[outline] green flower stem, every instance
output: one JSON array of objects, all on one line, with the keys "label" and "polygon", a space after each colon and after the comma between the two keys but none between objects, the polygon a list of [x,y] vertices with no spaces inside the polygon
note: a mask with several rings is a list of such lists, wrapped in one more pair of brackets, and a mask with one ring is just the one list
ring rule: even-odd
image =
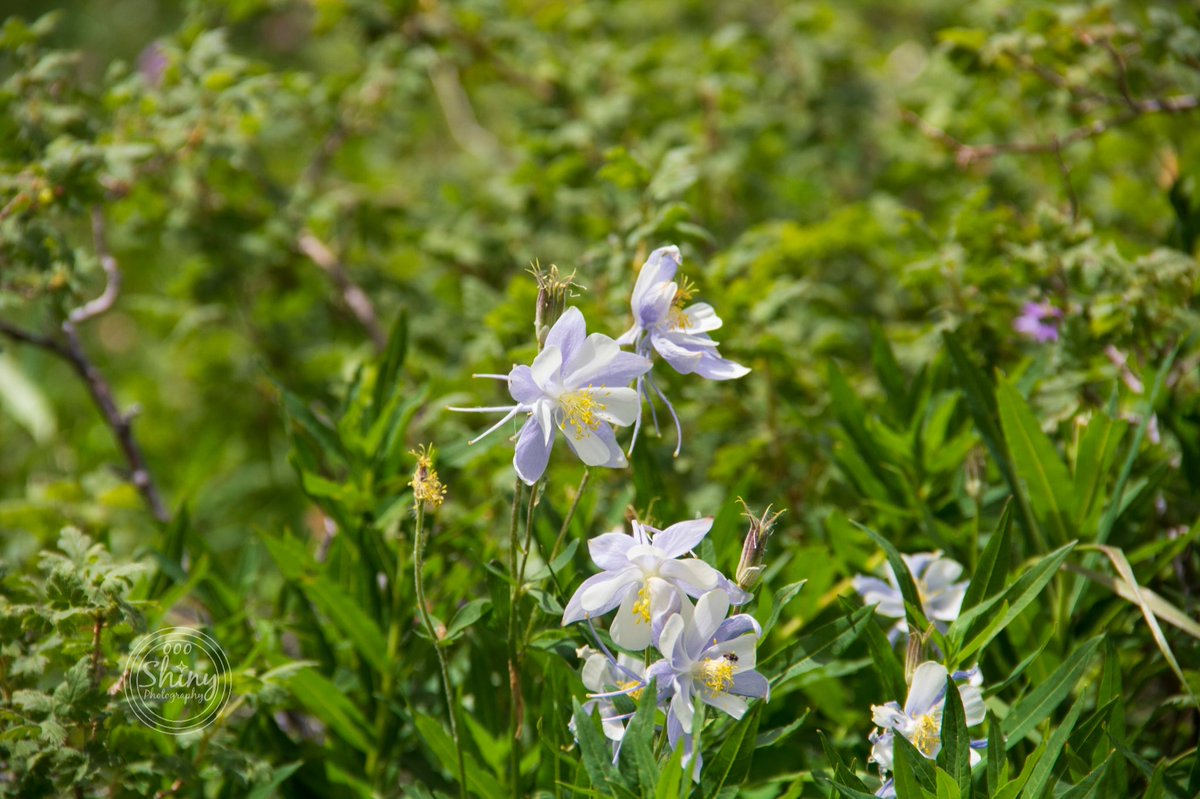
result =
[{"label": "green flower stem", "polygon": [[519,478],[515,483],[510,527],[509,572],[513,582],[510,598],[507,632],[509,681],[511,694],[510,721],[510,741],[509,774],[511,794],[515,797],[520,795],[520,743],[521,719],[523,708],[517,662],[518,653],[516,636],[517,564],[517,556],[519,547],[518,528],[522,483]]},{"label": "green flower stem", "polygon": [[[422,505],[418,502],[416,510],[413,563],[414,581],[418,611],[426,631],[433,643],[440,669],[441,677],[446,700],[451,735],[456,751],[459,792],[461,799],[467,799],[467,787],[464,755],[458,731],[456,705],[454,698],[445,651],[426,606],[423,582],[424,512]],[[393,645],[393,636],[389,632],[388,653],[388,664],[392,663],[397,653],[392,647],[398,648],[398,634]],[[398,626],[399,613],[393,612],[392,630],[397,630]],[[398,589],[392,596],[399,596]]]}]

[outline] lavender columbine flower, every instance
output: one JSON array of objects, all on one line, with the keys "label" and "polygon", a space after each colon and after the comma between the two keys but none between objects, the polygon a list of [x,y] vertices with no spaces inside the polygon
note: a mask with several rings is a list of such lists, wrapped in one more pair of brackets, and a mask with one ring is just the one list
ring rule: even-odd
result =
[{"label": "lavender columbine flower", "polygon": [[[721,328],[722,322],[709,303],[697,303],[684,307],[694,294],[694,288],[684,280],[682,284],[675,281],[676,272],[682,262],[679,248],[673,245],[654,249],[641,269],[631,298],[634,325],[617,340],[621,345],[632,345],[638,354],[649,357],[653,349],[680,374],[696,373],[710,380],[727,380],[741,377],[750,372],[748,368],[720,356],[709,332]],[[673,417],[677,431],[675,455],[679,454],[682,435],[681,425],[673,407],[649,374],[638,379],[637,389],[650,405],[656,431],[658,427],[650,390],[657,394]],[[641,409],[639,405],[630,452],[636,442],[641,422]]]},{"label": "lavender columbine flower", "polygon": [[750,616],[742,613],[726,619],[730,604],[725,591],[713,590],[700,597],[691,613],[672,615],[663,628],[658,645],[663,657],[646,670],[646,679],[656,679],[659,702],[671,699],[667,714],[668,740],[672,747],[683,745],[685,749],[685,763],[692,762],[694,779],[698,779],[701,762],[699,753],[693,750],[694,697],[740,720],[747,710],[747,701],[742,697],[769,699],[769,682],[755,670],[756,650],[762,627]]},{"label": "lavender columbine flower", "polygon": [[[642,659],[625,653],[617,653],[614,659],[609,652],[599,652],[583,646],[577,653],[585,659],[580,678],[592,697],[581,706],[589,714],[598,707],[603,734],[613,743],[613,758],[615,763],[626,730],[625,723],[633,714],[620,712],[614,700],[616,696],[626,695],[635,703],[640,700],[645,684],[645,665]],[[569,723],[570,732],[575,733],[574,718]]]},{"label": "lavender columbine flower", "polygon": [[[957,619],[969,581],[954,582],[963,572],[962,565],[941,555],[940,551],[902,556],[915,583],[925,616],[934,622],[949,623]],[[905,606],[895,573],[888,565],[887,570],[887,581],[860,575],[853,577],[852,585],[867,605],[876,604],[876,613],[882,616],[899,620],[889,633],[889,639],[894,643],[897,637],[904,632]]]},{"label": "lavender columbine flower", "polygon": [[605,533],[588,541],[592,561],[603,570],[582,583],[565,608],[562,621],[563,626],[618,609],[609,632],[619,646],[632,650],[644,649],[656,640],[668,618],[682,609],[688,597],[698,598],[715,589],[726,597],[726,603],[741,604],[749,600],[751,596],[733,584],[710,565],[697,558],[680,559],[699,544],[711,529],[713,518],[707,518],[677,523],[661,531],[633,521],[631,536],[619,531]]},{"label": "lavender columbine flower", "polygon": [[1013,326],[1015,331],[1040,343],[1056,341],[1059,336],[1057,324],[1063,315],[1061,310],[1046,302],[1025,304],[1021,315],[1014,319]]},{"label": "lavender columbine flower", "polygon": [[[878,728],[871,735],[872,749],[870,760],[877,763],[882,774],[894,769],[894,734],[902,734],[926,758],[935,759],[941,747],[941,732],[948,671],[942,664],[929,661],[921,664],[915,669],[904,708],[894,701],[882,706],[872,706],[873,721]],[[983,722],[986,712],[979,686],[982,681],[978,668],[953,674],[962,701],[967,727],[974,726]],[[984,747],[987,741],[972,741],[969,762],[973,766],[982,759],[976,750]],[[886,779],[877,796],[894,796],[894,786]]]},{"label": "lavender columbine flower", "polygon": [[637,420],[640,403],[638,393],[628,385],[651,369],[650,360],[621,350],[611,338],[602,334],[587,335],[583,317],[577,308],[569,308],[547,333],[545,345],[531,366],[514,366],[508,375],[475,375],[506,381],[516,405],[473,408],[449,408],[460,412],[506,412],[500,421],[469,443],[475,443],[521,412],[529,415],[516,440],[514,466],[521,479],[530,486],[543,475],[557,431],[562,432],[572,450],[587,466],[626,467],[627,459],[617,444],[611,424],[626,426]]}]

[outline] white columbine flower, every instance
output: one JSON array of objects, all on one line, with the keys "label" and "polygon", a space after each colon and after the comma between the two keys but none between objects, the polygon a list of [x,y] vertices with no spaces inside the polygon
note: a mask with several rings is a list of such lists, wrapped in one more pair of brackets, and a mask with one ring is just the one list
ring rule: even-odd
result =
[{"label": "white columbine flower", "polygon": [[656,680],[659,702],[671,699],[667,714],[668,741],[672,747],[684,745],[685,763],[691,762],[693,777],[698,778],[701,758],[693,750],[694,722],[694,698],[698,696],[703,702],[740,720],[747,710],[746,697],[768,699],[769,681],[755,670],[757,644],[762,631],[760,625],[749,615],[742,613],[726,619],[730,604],[727,594],[719,589],[703,594],[692,611],[672,615],[663,627],[657,646],[663,657],[646,670],[646,678]]},{"label": "white columbine flower", "polygon": [[[723,381],[741,377],[750,372],[748,368],[719,356],[718,345],[709,334],[723,325],[711,305],[702,302],[684,306],[693,296],[694,288],[685,281],[674,280],[682,259],[678,247],[671,245],[654,250],[640,270],[632,295],[631,303],[634,325],[617,340],[620,345],[632,345],[637,353],[649,357],[655,351],[680,374],[698,374],[706,379]],[[651,390],[660,398],[674,419],[678,435],[675,455],[679,454],[682,435],[680,422],[672,406],[650,376],[638,377],[637,389],[646,399],[654,413]],[[640,404],[630,450],[636,442],[641,422]],[[655,414],[654,423],[657,431],[657,418]]]},{"label": "white columbine flower", "polygon": [[[894,734],[902,734],[926,758],[935,759],[941,748],[941,733],[948,671],[941,663],[929,661],[920,664],[914,672],[904,707],[895,702],[872,707],[872,717],[877,729],[871,735],[872,748],[870,760],[878,764],[881,772],[892,771],[894,762]],[[980,687],[982,680],[978,667],[965,672],[958,672],[953,675],[961,698],[968,727],[982,723],[986,713]],[[986,745],[986,741],[972,741],[969,761],[973,767],[981,758],[976,750]],[[894,796],[894,789],[890,780],[886,780],[878,796]]]},{"label": "white columbine flower", "polygon": [[[949,623],[957,620],[969,581],[954,582],[963,573],[963,566],[936,551],[902,556],[913,578],[926,617],[935,622]],[[892,641],[904,631],[905,606],[895,573],[888,565],[886,574],[887,581],[860,575],[853,577],[853,587],[861,596],[865,605],[876,605],[876,612],[883,617],[899,619],[888,635]]]},{"label": "white columbine flower", "polygon": [[714,589],[720,589],[733,604],[743,604],[751,597],[701,559],[683,557],[698,545],[711,528],[714,519],[709,518],[680,522],[660,531],[633,521],[632,536],[616,531],[599,535],[587,542],[593,562],[603,570],[584,581],[569,601],[563,616],[563,625],[602,615],[618,607],[609,633],[619,646],[632,650],[642,650],[656,640],[668,617],[682,608],[688,597],[697,598]]},{"label": "white columbine flower", "polygon": [[[581,706],[589,714],[598,707],[603,733],[613,743],[613,757],[615,763],[626,729],[626,722],[633,713],[623,713],[616,707],[615,696],[626,695],[635,703],[639,701],[645,685],[645,664],[642,659],[619,651],[614,658],[607,652],[599,652],[585,646],[576,653],[585,659],[580,678],[589,692],[589,700]],[[574,734],[575,726],[573,718],[568,726]]]},{"label": "white columbine flower", "polygon": [[614,340],[602,334],[587,335],[583,317],[577,308],[569,308],[547,333],[544,347],[530,366],[514,366],[508,375],[476,375],[505,380],[516,405],[473,408],[450,408],[462,412],[506,412],[502,419],[470,443],[480,440],[521,412],[528,416],[515,445],[514,466],[522,481],[532,486],[544,473],[554,439],[561,431],[573,451],[588,466],[623,467],[628,463],[616,440],[611,424],[626,426],[636,421],[641,403],[637,392],[628,386],[651,368],[650,360],[621,350]]}]

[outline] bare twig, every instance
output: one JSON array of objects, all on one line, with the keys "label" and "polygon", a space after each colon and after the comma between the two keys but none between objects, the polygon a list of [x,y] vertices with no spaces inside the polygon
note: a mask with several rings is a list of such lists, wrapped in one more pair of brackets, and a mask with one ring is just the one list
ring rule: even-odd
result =
[{"label": "bare twig", "polygon": [[386,336],[376,314],[373,304],[365,292],[350,276],[344,265],[328,246],[318,238],[310,230],[304,229],[298,238],[297,245],[302,253],[328,274],[331,279],[341,292],[343,299],[355,317],[368,333],[377,350],[381,352],[386,348]]},{"label": "bare twig", "polygon": [[1074,129],[1061,136],[1045,142],[1034,141],[979,144],[967,144],[925,121],[909,109],[901,109],[902,118],[922,132],[926,137],[938,142],[954,152],[957,166],[964,167],[1005,154],[1051,154],[1058,153],[1073,144],[1096,137],[1143,116],[1158,114],[1180,114],[1200,108],[1200,97],[1189,95],[1134,101],[1133,107],[1123,113],[1107,119],[1099,119]]},{"label": "bare twig", "polygon": [[132,429],[133,413],[122,413],[116,404],[110,385],[103,374],[88,357],[81,343],[76,325],[94,318],[110,310],[119,293],[121,275],[118,263],[108,250],[105,223],[102,213],[98,209],[93,212],[92,221],[96,249],[106,276],[106,286],[99,297],[70,312],[61,325],[62,340],[31,332],[0,319],[0,332],[16,341],[43,349],[68,362],[87,387],[91,396],[114,435],[130,470],[129,478],[157,520],[161,522],[169,521],[170,515],[152,478],[142,451]]}]

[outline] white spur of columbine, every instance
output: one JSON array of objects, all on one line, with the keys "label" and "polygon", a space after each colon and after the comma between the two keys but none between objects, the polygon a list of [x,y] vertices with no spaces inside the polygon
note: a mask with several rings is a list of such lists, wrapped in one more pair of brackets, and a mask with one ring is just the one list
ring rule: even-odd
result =
[{"label": "white spur of columbine", "polygon": [[672,747],[684,746],[684,763],[691,763],[693,778],[698,778],[701,763],[699,753],[694,751],[694,698],[698,696],[703,702],[740,720],[748,709],[746,698],[769,699],[769,682],[755,670],[757,645],[762,632],[758,622],[748,614],[739,614],[726,618],[730,605],[727,593],[718,589],[702,595],[692,610],[672,615],[664,625],[657,647],[664,658],[648,666],[645,678],[655,680],[660,704],[670,699],[667,714],[668,741]]},{"label": "white spur of columbine", "polygon": [[[969,581],[956,581],[963,572],[963,566],[954,560],[942,556],[940,551],[902,555],[913,579],[925,616],[945,631],[945,626],[958,618]],[[853,587],[867,605],[876,605],[876,613],[882,616],[899,620],[889,632],[889,638],[893,643],[905,630],[905,606],[895,573],[888,565],[886,573],[886,581],[873,577],[858,575],[853,578]]]},{"label": "white spur of columbine", "polygon": [[563,615],[563,625],[604,615],[617,607],[617,612],[609,631],[616,644],[629,650],[641,650],[655,642],[668,618],[690,603],[688,598],[698,598],[716,589],[726,597],[726,603],[743,604],[752,596],[739,588],[714,568],[699,558],[685,556],[700,543],[712,527],[713,519],[708,517],[674,524],[661,531],[635,521],[631,522],[632,534],[614,531],[592,538],[588,543],[592,560],[603,571],[585,580],[569,601]]},{"label": "white spur of columbine", "polygon": [[569,308],[547,333],[545,344],[530,366],[515,365],[507,375],[475,375],[506,381],[515,405],[449,409],[461,412],[503,412],[505,417],[469,443],[474,443],[501,427],[520,413],[528,415],[515,444],[514,466],[521,480],[532,486],[544,473],[555,438],[560,431],[576,455],[587,465],[620,468],[628,463],[617,442],[611,425],[628,426],[637,420],[640,404],[638,392],[628,386],[652,368],[649,359],[621,350],[613,338],[597,333],[587,336],[584,317],[577,308]]},{"label": "white spur of columbine", "polygon": [[[616,341],[620,344],[632,346],[637,354],[649,357],[655,351],[680,374],[698,374],[706,379],[723,381],[742,377],[749,372],[748,368],[720,356],[717,344],[708,333],[722,327],[722,321],[708,303],[685,304],[693,297],[694,289],[686,280],[677,282],[675,276],[681,264],[679,247],[672,245],[654,249],[641,269],[632,294],[631,305],[635,324]],[[683,430],[673,407],[651,376],[638,377],[637,390],[650,406],[654,427],[659,429],[650,391],[662,401],[674,420],[678,437],[675,455],[679,455]],[[641,424],[640,404],[629,451],[633,449]]]},{"label": "white spur of columbine", "polygon": [[[877,728],[870,736],[872,747],[870,760],[878,764],[881,773],[892,771],[894,762],[894,735],[904,735],[926,759],[936,759],[942,745],[941,736],[948,670],[942,664],[928,660],[915,668],[904,707],[893,701],[881,706],[872,706],[872,719]],[[967,727],[983,723],[986,712],[981,690],[982,677],[977,667],[953,674],[963,706]],[[971,741],[970,762],[972,767],[982,759],[977,750],[986,746],[986,741]],[[893,781],[886,778],[877,795],[883,797],[895,797]]]}]

